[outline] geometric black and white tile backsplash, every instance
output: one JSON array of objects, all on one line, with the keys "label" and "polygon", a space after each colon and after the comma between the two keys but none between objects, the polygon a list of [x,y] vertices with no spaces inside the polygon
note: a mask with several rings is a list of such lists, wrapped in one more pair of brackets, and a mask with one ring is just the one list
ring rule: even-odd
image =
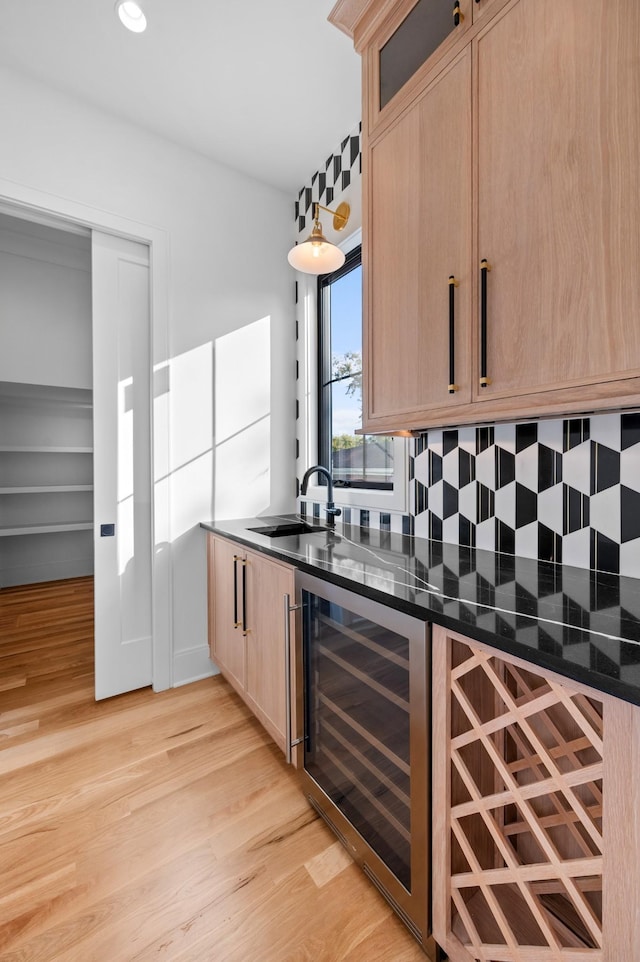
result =
[{"label": "geometric black and white tile backsplash", "polygon": [[317,201],[326,206],[339,203],[342,194],[352,183],[359,182],[361,177],[361,123],[343,139],[334,153],[330,154],[320,169],[313,174],[309,184],[301,189],[295,202],[295,220],[298,234],[304,235],[309,234],[313,223],[313,203]]},{"label": "geometric black and white tile backsplash", "polygon": [[[348,509],[343,520],[358,525],[384,528],[435,540],[627,575],[640,578],[640,413],[594,415],[590,417],[432,430],[410,441],[409,516],[395,516],[372,510]],[[319,506],[307,505],[307,512],[321,513]]]},{"label": "geometric black and white tile backsplash", "polygon": [[518,555],[640,577],[640,413],[595,415],[591,417],[431,431],[415,440],[410,472],[410,497],[415,535]]}]

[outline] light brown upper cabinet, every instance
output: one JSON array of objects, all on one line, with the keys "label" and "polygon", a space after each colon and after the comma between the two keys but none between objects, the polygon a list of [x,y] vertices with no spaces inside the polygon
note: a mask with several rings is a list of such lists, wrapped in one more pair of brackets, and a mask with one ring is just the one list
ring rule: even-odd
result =
[{"label": "light brown upper cabinet", "polygon": [[[484,16],[485,13],[489,12],[494,13],[500,0],[473,0],[472,11],[473,22],[475,23]],[[489,9],[493,7],[493,10]]]},{"label": "light brown upper cabinet", "polygon": [[385,22],[385,27],[377,36],[370,53],[371,78],[369,89],[370,118],[372,127],[381,113],[401,95],[411,91],[422,75],[450,51],[461,35],[471,24],[471,12],[472,0],[402,0],[395,4],[391,15]]},{"label": "light brown upper cabinet", "polygon": [[[363,429],[373,433],[637,405],[640,399],[640,196],[634,181],[640,150],[640,5],[617,0],[596,0],[587,7],[582,0],[470,0],[459,33],[450,33],[396,94],[380,107],[381,51],[415,4],[342,0],[330,18],[352,34],[363,59],[363,253],[365,296]],[[454,275],[455,383],[459,390],[449,393],[448,322],[448,276]],[[337,17],[348,5],[351,20]]]},{"label": "light brown upper cabinet", "polygon": [[477,393],[491,405],[491,398],[515,399],[540,392],[560,391],[569,399],[573,387],[581,404],[589,403],[594,385],[610,382],[612,396],[625,391],[624,379],[640,374],[640,289],[638,267],[640,252],[640,195],[634,184],[640,148],[640,5],[608,0],[586,5],[580,0],[519,0],[475,40],[477,141],[478,259],[486,258],[493,269],[487,274],[487,373],[491,383]]},{"label": "light brown upper cabinet", "polygon": [[470,111],[471,55],[467,48],[370,147],[368,157],[365,277],[365,315],[367,319],[364,366],[367,373],[367,424],[374,424],[378,418],[422,420],[424,411],[468,403],[471,397],[470,314],[471,308],[471,115]]}]

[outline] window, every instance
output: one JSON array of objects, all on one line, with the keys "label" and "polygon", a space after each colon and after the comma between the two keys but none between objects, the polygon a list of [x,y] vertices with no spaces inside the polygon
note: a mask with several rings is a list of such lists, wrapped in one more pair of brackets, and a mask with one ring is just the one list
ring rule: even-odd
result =
[{"label": "window", "polygon": [[349,253],[343,266],[332,274],[321,276],[318,281],[319,379],[319,461],[330,468],[335,482],[349,487],[392,491],[394,486],[394,438],[355,434],[362,424],[362,279],[361,246]]}]

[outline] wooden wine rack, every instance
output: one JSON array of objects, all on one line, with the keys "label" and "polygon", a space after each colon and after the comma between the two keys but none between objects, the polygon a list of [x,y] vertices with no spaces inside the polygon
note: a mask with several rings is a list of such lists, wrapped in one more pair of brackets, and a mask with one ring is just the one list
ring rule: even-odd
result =
[{"label": "wooden wine rack", "polygon": [[[609,959],[630,962],[640,957],[640,946],[629,947],[629,954],[612,954],[614,945],[631,945],[634,936],[609,932],[607,916],[612,905],[613,881],[606,909],[603,905],[604,880],[613,876],[606,871],[603,820],[625,809],[621,772],[605,765],[606,746],[617,736],[615,713],[619,705],[632,720],[637,745],[639,710],[540,670],[445,629],[434,629],[433,652],[434,689],[433,796],[433,932],[453,962],[602,962]],[[630,840],[637,850],[637,829]]]}]

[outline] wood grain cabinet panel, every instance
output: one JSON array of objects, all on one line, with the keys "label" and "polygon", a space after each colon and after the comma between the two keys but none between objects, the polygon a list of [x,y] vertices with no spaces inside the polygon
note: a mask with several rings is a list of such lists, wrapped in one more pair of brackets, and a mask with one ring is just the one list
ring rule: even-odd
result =
[{"label": "wood grain cabinet panel", "polygon": [[[371,148],[367,184],[369,201],[367,279],[368,325],[365,338],[365,368],[368,372],[366,427],[374,426],[379,416],[418,419],[431,409],[454,407],[470,400],[470,391],[471,219],[471,118],[470,111],[471,57],[467,49]],[[449,345],[450,277],[454,277],[454,337]],[[454,352],[456,390],[450,394],[450,345]]]},{"label": "wood grain cabinet panel", "polygon": [[587,402],[590,384],[640,375],[640,293],[637,266],[640,255],[640,194],[633,186],[640,148],[640,52],[640,5],[608,0],[586,5],[578,0],[520,0],[495,19],[475,42],[477,74],[476,102],[477,134],[478,259],[487,258],[493,268],[488,276],[488,373],[492,384],[475,392],[482,399],[537,393],[581,385]]},{"label": "wood grain cabinet panel", "polygon": [[[293,738],[302,719],[301,710],[300,659],[297,647],[297,637],[291,613],[290,658],[291,734],[287,725],[287,663],[285,646],[284,595],[289,595],[292,605],[295,595],[295,572],[293,568],[212,534],[207,533],[209,634],[211,658],[225,677],[245,701],[281,749],[286,753],[288,738]],[[294,764],[298,764],[298,753],[293,751]]]},{"label": "wood grain cabinet panel", "polygon": [[207,535],[208,555],[208,575],[209,641],[211,658],[232,685],[239,691],[244,690],[246,673],[246,657],[245,644],[240,621],[240,588],[242,553],[238,546],[212,535]]},{"label": "wood grain cabinet panel", "polygon": [[486,19],[486,15],[494,14],[497,10],[500,3],[504,3],[504,0],[473,0],[472,9],[472,15],[474,24],[484,18]]},{"label": "wood grain cabinet panel", "polygon": [[[623,0],[596,0],[587,7],[582,0],[482,0],[465,5],[464,29],[449,36],[383,109],[379,110],[380,50],[413,6],[408,1],[389,10],[382,0],[363,2],[353,30],[356,46],[363,54],[363,259],[365,284],[364,429],[370,433],[388,433],[446,425],[637,406],[640,398],[640,284],[637,266],[640,256],[640,194],[635,184],[640,145],[640,5]],[[446,284],[440,275],[459,272],[465,276],[456,292],[456,382],[461,390],[439,402],[443,384],[446,392]],[[481,260],[487,260],[486,312],[482,312]]]},{"label": "wood grain cabinet panel", "polygon": [[246,690],[247,700],[254,712],[282,750],[286,752],[286,669],[284,629],[283,596],[289,594],[292,605],[295,595],[294,571],[289,567],[266,558],[254,552],[246,551],[247,579],[247,645]]},{"label": "wood grain cabinet panel", "polygon": [[638,930],[637,910],[640,832],[636,818],[627,819],[637,802],[640,783],[637,762],[640,734],[640,709],[537,668],[442,628],[433,628],[434,693],[433,702],[433,932],[452,962],[618,962],[636,959]]}]

